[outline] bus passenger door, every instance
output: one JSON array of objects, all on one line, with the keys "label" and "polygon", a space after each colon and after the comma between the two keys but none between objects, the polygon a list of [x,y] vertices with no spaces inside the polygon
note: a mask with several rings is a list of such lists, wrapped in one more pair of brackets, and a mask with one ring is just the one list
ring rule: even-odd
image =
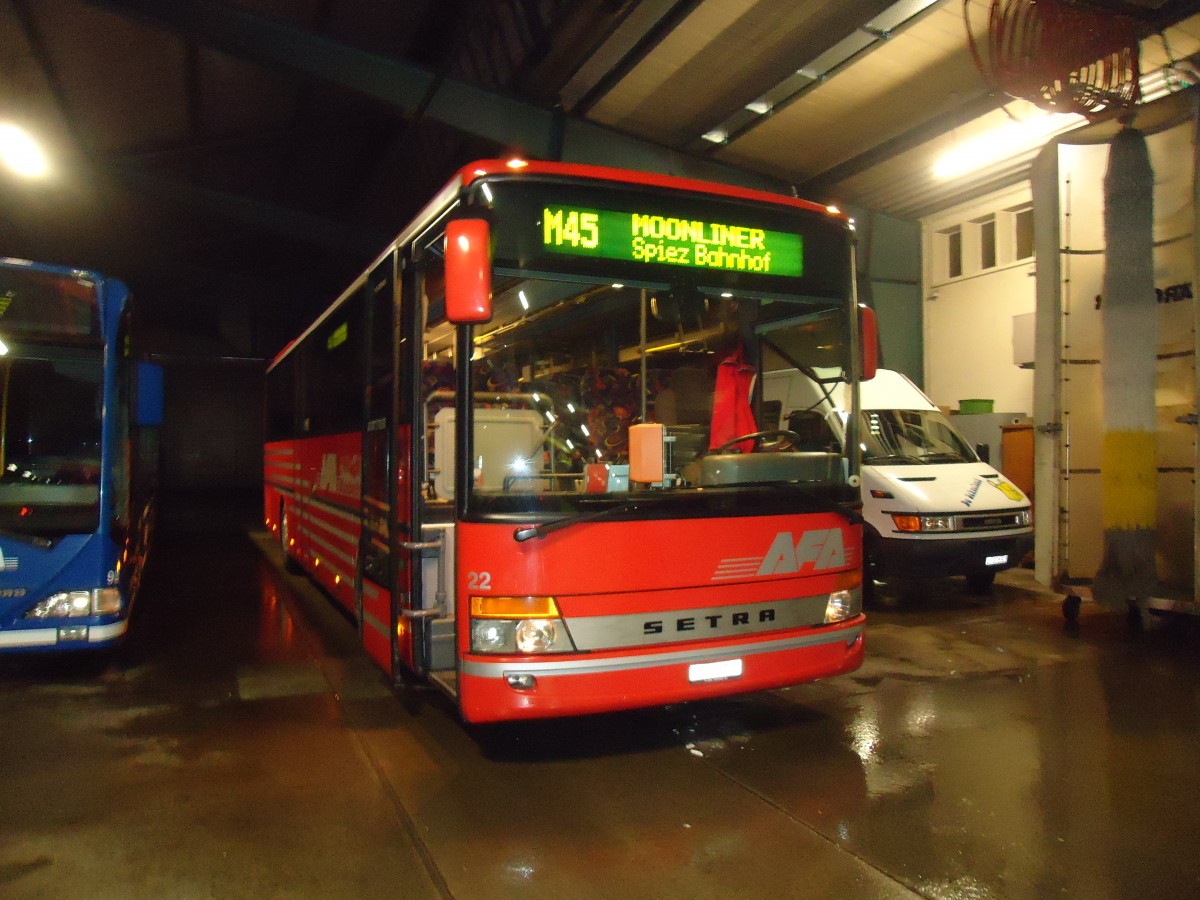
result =
[{"label": "bus passenger door", "polygon": [[365,377],[361,512],[362,524],[359,538],[357,607],[360,636],[366,653],[394,679],[399,677],[393,640],[397,627],[397,602],[392,599],[404,591],[407,572],[402,553],[397,555],[391,525],[397,518],[396,436],[395,291],[395,252],[380,262],[364,284],[370,340]]}]

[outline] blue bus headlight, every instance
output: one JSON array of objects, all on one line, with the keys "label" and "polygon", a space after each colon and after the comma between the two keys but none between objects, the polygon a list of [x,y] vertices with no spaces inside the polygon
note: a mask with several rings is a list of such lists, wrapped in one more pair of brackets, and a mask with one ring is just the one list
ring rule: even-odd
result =
[{"label": "blue bus headlight", "polygon": [[56,593],[40,601],[25,614],[25,618],[41,619],[74,618],[90,616],[119,614],[123,607],[123,599],[119,589],[114,587],[80,591],[65,591]]}]

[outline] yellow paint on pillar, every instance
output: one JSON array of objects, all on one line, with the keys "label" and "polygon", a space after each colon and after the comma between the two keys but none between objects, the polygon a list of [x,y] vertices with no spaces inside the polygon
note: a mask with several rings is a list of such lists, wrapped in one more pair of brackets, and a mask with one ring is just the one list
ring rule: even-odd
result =
[{"label": "yellow paint on pillar", "polygon": [[1152,529],[1156,526],[1157,502],[1156,436],[1154,432],[1138,431],[1111,431],[1104,434],[1102,453],[1103,524],[1105,529]]}]

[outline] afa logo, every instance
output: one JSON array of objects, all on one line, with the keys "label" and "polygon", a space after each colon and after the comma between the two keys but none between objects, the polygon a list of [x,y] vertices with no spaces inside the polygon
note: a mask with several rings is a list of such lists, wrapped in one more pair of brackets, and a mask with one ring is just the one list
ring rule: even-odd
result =
[{"label": "afa logo", "polygon": [[843,568],[847,565],[847,555],[842,530],[838,528],[805,530],[797,540],[791,532],[781,532],[776,535],[764,556],[726,558],[719,562],[711,580],[742,580],[747,578],[828,570]]},{"label": "afa logo", "polygon": [[782,532],[776,535],[756,574],[759,576],[798,573],[811,564],[811,571],[839,568],[846,566],[846,554],[841,530],[837,528],[825,529],[815,529],[803,532],[798,541],[793,542],[793,535],[789,532]]}]

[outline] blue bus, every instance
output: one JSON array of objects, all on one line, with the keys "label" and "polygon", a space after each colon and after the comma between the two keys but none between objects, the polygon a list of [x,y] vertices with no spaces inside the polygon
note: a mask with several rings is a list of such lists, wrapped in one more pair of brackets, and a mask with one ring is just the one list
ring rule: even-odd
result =
[{"label": "blue bus", "polygon": [[152,538],[157,482],[158,441],[163,409],[162,368],[138,360],[130,293],[123,283],[95,272],[0,257],[0,653],[31,650],[54,651],[112,648],[126,632]]}]

